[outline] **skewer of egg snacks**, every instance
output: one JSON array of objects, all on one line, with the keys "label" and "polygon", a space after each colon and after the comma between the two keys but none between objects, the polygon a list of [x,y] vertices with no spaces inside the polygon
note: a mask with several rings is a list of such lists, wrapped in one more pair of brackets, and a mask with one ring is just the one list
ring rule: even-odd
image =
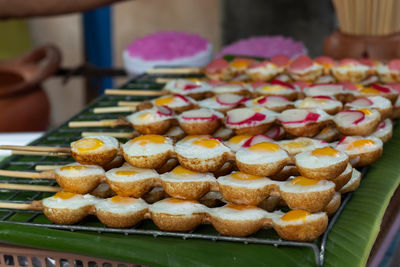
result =
[{"label": "skewer of egg snacks", "polygon": [[312,241],[322,235],[328,224],[328,217],[325,212],[311,213],[304,210],[292,210],[286,213],[278,211],[268,212],[255,206],[231,204],[215,208],[210,208],[196,201],[167,198],[149,205],[142,199],[117,196],[105,199],[99,199],[93,196],[76,194],[62,191],[51,197],[29,203],[14,203],[0,202],[0,208],[27,210],[42,210],[45,216],[55,224],[75,224],[91,214],[96,215],[99,220],[108,227],[121,228],[130,228],[146,218],[151,219],[161,230],[183,232],[190,231],[203,223],[211,223],[215,229],[223,235],[234,236],[248,236],[263,228],[273,228],[281,238],[296,241]]}]

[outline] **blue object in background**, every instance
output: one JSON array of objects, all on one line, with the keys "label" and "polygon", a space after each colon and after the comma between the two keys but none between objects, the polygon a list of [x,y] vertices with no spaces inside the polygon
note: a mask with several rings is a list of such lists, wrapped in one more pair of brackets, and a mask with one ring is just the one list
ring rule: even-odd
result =
[{"label": "blue object in background", "polygon": [[[111,14],[111,7],[105,7],[84,13],[83,17],[84,31],[84,41],[86,61],[96,66],[101,67],[108,68],[112,67],[113,60],[112,57],[112,43]],[[92,84],[91,88],[97,88],[100,83],[101,93],[104,93],[105,88],[113,88],[113,83],[112,78],[92,78],[91,82]]]}]

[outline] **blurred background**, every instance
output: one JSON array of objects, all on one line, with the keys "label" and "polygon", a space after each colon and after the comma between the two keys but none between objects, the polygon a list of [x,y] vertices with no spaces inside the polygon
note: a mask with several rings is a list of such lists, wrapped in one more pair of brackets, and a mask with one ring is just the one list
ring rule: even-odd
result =
[{"label": "blurred background", "polygon": [[[132,40],[162,30],[173,30],[184,31],[197,34],[208,39],[214,47],[214,51],[218,52],[222,46],[229,44],[239,39],[257,35],[284,35],[303,42],[306,46],[311,57],[322,54],[322,46],[324,38],[332,32],[336,24],[333,5],[330,1],[309,0],[305,1],[288,0],[274,1],[252,0],[205,0],[201,1],[191,0],[137,0],[116,3],[111,6],[90,12],[20,20],[11,19],[0,22],[0,33],[9,38],[4,38],[0,44],[0,59],[14,58],[27,51],[44,44],[51,43],[57,46],[62,52],[62,68],[76,68],[86,61],[90,61],[94,64],[106,67],[123,68],[122,51]],[[72,116],[84,107],[87,99],[86,94],[93,94],[86,90],[87,83],[83,77],[73,76],[63,85],[63,76],[51,76],[43,85],[49,97],[51,106],[51,113],[50,127],[58,125]],[[85,53],[85,49],[95,49],[89,45],[98,45],[95,40],[91,40],[91,32],[96,31],[106,32],[110,26],[110,55],[98,54],[97,57],[106,57],[96,62]],[[127,77],[120,77],[113,80],[113,85],[121,85]],[[101,23],[93,23],[93,15],[97,20]]]}]

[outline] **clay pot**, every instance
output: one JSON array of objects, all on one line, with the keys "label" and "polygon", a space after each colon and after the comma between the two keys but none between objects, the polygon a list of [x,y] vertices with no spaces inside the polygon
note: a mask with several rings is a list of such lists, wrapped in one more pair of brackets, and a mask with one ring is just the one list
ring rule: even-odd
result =
[{"label": "clay pot", "polygon": [[0,132],[33,131],[44,131],[48,125],[50,114],[50,105],[46,94],[41,86],[41,82],[56,72],[60,65],[61,59],[60,51],[55,47],[51,45],[45,45],[25,54],[18,58],[11,60],[0,61]]}]

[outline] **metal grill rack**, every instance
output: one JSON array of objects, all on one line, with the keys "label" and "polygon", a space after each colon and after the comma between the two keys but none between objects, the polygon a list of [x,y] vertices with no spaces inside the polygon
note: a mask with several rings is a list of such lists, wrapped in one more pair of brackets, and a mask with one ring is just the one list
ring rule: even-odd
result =
[{"label": "metal grill rack", "polygon": [[[105,228],[93,215],[76,225],[57,225],[52,223],[39,211],[22,210],[0,209],[0,223],[6,222],[16,224],[74,231],[87,231],[100,233],[114,233],[128,235],[135,234],[170,237],[176,237],[184,239],[199,239],[217,241],[225,241],[282,246],[306,247],[312,249],[315,257],[316,265],[322,266],[324,261],[325,247],[329,233],[343,209],[353,194],[349,193],[342,197],[341,206],[334,216],[330,219],[328,227],[323,236],[314,242],[298,242],[282,240],[273,230],[262,230],[250,237],[236,237],[222,236],[209,225],[202,225],[195,230],[188,233],[168,232],[161,231],[149,220],[145,220],[135,227],[128,229]],[[85,131],[108,132],[112,131],[119,132],[132,132],[131,127],[105,128],[69,128],[68,121],[56,129],[47,133],[42,137],[34,141],[30,145],[39,145],[69,147],[70,143],[82,137],[81,133]],[[116,106],[118,101],[145,101],[150,97],[130,96],[109,96],[103,95],[69,120],[72,121],[115,119],[127,113],[101,114],[93,114],[93,108],[97,107]],[[19,170],[23,171],[34,170],[36,165],[64,165],[74,161],[71,157],[59,158],[48,156],[22,156],[14,155],[0,163],[0,169]],[[137,77],[124,85],[119,89],[150,89],[159,90],[163,87],[155,81],[159,78],[178,78],[190,77],[186,75],[152,75],[146,74]],[[33,200],[38,200],[50,196],[51,193],[21,191],[15,190],[0,190],[0,201],[19,203],[29,203]],[[51,185],[56,185],[56,181],[18,179],[20,178],[0,177],[0,182]],[[121,142],[126,142],[126,139],[120,139]],[[367,171],[363,168],[363,175]]]}]

